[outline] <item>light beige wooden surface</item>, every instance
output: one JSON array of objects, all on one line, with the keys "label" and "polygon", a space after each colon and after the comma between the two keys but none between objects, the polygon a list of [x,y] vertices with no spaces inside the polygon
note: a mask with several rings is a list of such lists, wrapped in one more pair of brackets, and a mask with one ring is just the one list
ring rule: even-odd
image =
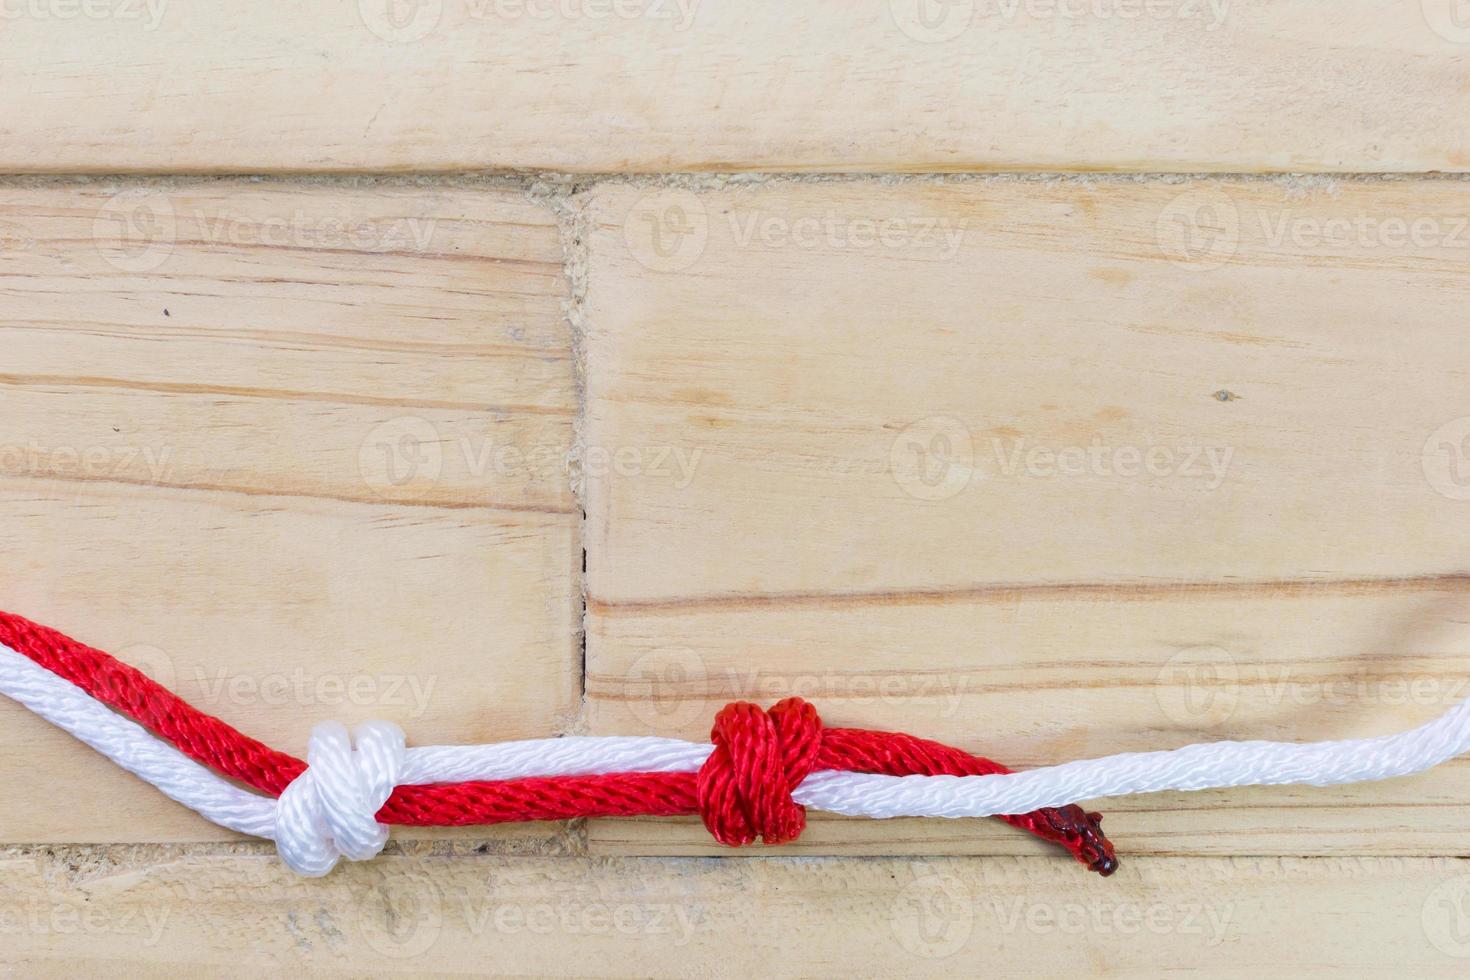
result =
[{"label": "light beige wooden surface", "polygon": [[[1463,333],[1470,213],[1461,173],[1470,168],[1470,22],[1454,0],[1078,2],[618,0],[371,0],[275,5],[23,0],[0,9],[0,174],[146,174],[145,179],[0,179],[0,603],[114,652],[252,734],[299,753],[315,720],[392,717],[421,745],[585,731],[702,735],[724,701],[808,695],[831,723],[913,729],[1025,766],[1221,737],[1315,739],[1400,731],[1470,694],[1470,385]],[[385,856],[312,882],[290,876],[265,845],[237,843],[8,702],[0,705],[0,965],[22,975],[954,975],[1461,976],[1470,957],[1469,766],[1368,787],[1159,794],[1103,804],[1124,867],[1106,881],[995,822],[814,820],[802,841],[762,861],[658,856],[715,854],[695,820],[610,821],[396,835]],[[1318,173],[1298,178],[1064,177],[1062,171]],[[310,173],[322,178],[186,180],[178,174]],[[1038,177],[932,179],[907,173],[1041,171]],[[836,180],[760,172],[849,171]]]},{"label": "light beige wooden surface", "polygon": [[1470,164],[1470,28],[1456,0],[1340,0],[1327,10],[1313,0],[821,0],[795,8],[780,0],[364,0],[273,4],[268,15],[244,0],[201,5],[171,0],[17,0],[5,9],[6,58],[0,68],[0,172],[210,172],[513,169],[595,172],[721,170],[961,171],[965,170],[1462,171]]},{"label": "light beige wooden surface", "polygon": [[[580,685],[577,512],[565,471],[575,404],[558,231],[550,211],[512,189],[207,182],[0,187],[4,310],[0,333],[0,590],[5,606],[119,655],[205,709],[286,750],[300,753],[315,721],[395,717],[422,743],[541,736],[574,723]],[[0,833],[6,841],[202,840],[228,837],[8,701],[0,706],[0,779],[29,788],[0,799]]]},{"label": "light beige wooden surface", "polygon": [[30,976],[145,975],[161,970],[207,976],[257,975],[293,970],[342,975],[482,972],[548,976],[952,975],[1268,976],[1462,976],[1470,945],[1466,916],[1470,868],[1457,859],[1140,859],[1109,880],[1078,876],[1075,867],[1041,858],[691,862],[656,858],[599,860],[481,855],[386,856],[315,882],[293,877],[270,856],[115,855],[106,860],[65,851],[56,857],[20,856],[0,863],[7,961]]},{"label": "light beige wooden surface", "polygon": [[[590,254],[585,302],[588,402],[583,455],[607,474],[586,480],[588,575],[587,719],[592,731],[700,736],[724,701],[806,694],[833,724],[909,729],[1025,767],[1220,738],[1325,739],[1388,733],[1417,725],[1470,694],[1466,433],[1470,431],[1462,318],[1470,243],[1462,184],[1448,181],[997,180],[952,182],[790,182],[712,191],[618,186],[582,197]],[[1454,762],[1428,775],[1368,787],[1145,797],[1110,807],[1109,830],[1130,853],[1451,853],[1466,830],[1467,767]],[[803,839],[806,849],[892,852],[893,847],[1030,852],[1007,830],[933,821],[879,827],[841,822]],[[711,851],[698,825],[594,824],[594,845],[618,853]]]}]

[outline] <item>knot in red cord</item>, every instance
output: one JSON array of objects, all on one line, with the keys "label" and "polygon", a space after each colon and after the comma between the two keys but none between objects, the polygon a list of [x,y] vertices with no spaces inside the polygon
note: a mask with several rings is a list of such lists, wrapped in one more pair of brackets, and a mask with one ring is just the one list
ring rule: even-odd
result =
[{"label": "knot in red cord", "polygon": [[697,799],[704,824],[717,841],[730,846],[745,846],[759,837],[767,844],[782,844],[796,839],[805,827],[805,808],[794,803],[791,793],[813,769],[821,743],[822,725],[815,707],[794,696],[780,702],[767,711],[749,702],[732,702],[716,715],[711,735],[713,751],[697,775]]}]

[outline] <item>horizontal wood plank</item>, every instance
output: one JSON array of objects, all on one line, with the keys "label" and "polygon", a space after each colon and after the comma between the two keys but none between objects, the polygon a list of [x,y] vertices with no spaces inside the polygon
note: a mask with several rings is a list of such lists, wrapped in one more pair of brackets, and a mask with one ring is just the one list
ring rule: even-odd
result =
[{"label": "horizontal wood plank", "polygon": [[280,5],[267,17],[242,0],[197,7],[170,0],[106,0],[87,4],[29,0],[6,9],[7,56],[0,77],[12,97],[0,105],[0,172],[177,172],[549,170],[579,172],[775,170],[896,172],[977,170],[1464,171],[1470,164],[1470,33],[1451,0],[1342,0],[1327,17],[1312,0],[818,0],[795,13],[778,0],[392,0]]},{"label": "horizontal wood plank", "polygon": [[[11,236],[0,258],[5,298],[0,347],[0,604],[113,653],[254,736],[298,754],[316,720],[394,719],[419,743],[541,736],[573,725],[578,695],[578,516],[565,471],[575,403],[558,230],[548,209],[502,189],[197,181],[175,184],[51,184],[0,188],[0,224]],[[143,841],[217,839],[226,835],[9,702],[0,706],[0,775],[28,790],[0,801],[0,834],[9,841]]]},{"label": "horizontal wood plank", "polygon": [[155,973],[160,970],[235,976],[276,975],[283,971],[426,975],[467,969],[488,975],[683,976],[777,975],[1031,976],[1105,972],[1117,976],[1206,975],[1294,976],[1327,971],[1366,975],[1462,976],[1469,947],[1462,917],[1470,880],[1464,861],[1451,859],[1141,859],[1103,880],[1065,862],[1045,858],[707,861],[650,858],[601,860],[480,855],[388,855],[319,880],[296,879],[269,856],[63,854],[54,858],[22,853],[0,863],[0,884],[6,891],[7,962],[31,976],[70,976],[92,972]]},{"label": "horizontal wood plank", "polygon": [[[701,735],[725,700],[807,694],[834,724],[913,730],[1022,766],[1220,738],[1331,739],[1391,732],[1422,722],[1470,694],[1466,381],[1460,322],[1470,237],[1457,184],[1439,181],[970,181],[903,184],[794,182],[721,190],[602,188],[582,201],[592,231],[586,304],[588,577],[588,721],[594,731]],[[1354,789],[1161,796],[1120,803],[1109,826],[1128,850],[1159,853],[1443,853],[1469,827],[1455,816],[1470,793],[1469,768],[1456,763],[1421,777]],[[897,830],[906,848],[1015,851],[1003,828],[931,821]],[[635,823],[593,826],[602,848],[685,852],[708,841]],[[806,842],[814,850],[886,849],[890,832],[840,822]]]}]

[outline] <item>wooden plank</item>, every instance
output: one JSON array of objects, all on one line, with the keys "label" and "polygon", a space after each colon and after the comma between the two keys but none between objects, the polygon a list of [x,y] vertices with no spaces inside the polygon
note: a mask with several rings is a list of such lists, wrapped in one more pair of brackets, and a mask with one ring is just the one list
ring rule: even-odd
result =
[{"label": "wooden plank", "polygon": [[779,975],[1029,976],[1103,972],[1119,976],[1206,975],[1298,976],[1306,972],[1348,971],[1355,975],[1462,976],[1469,949],[1462,913],[1470,882],[1466,861],[1450,859],[1140,859],[1104,881],[1062,861],[1037,858],[726,861],[386,855],[371,864],[345,866],[325,880],[302,880],[268,856],[19,855],[0,864],[0,883],[6,890],[7,963],[31,976],[72,976],[104,970],[132,975],[166,970],[229,976],[276,974],[287,969],[424,975],[468,970],[493,975],[661,976],[763,974]]},{"label": "wooden plank", "polygon": [[1470,29],[1456,20],[1453,0],[1342,0],[1327,19],[1312,0],[949,0],[822,0],[805,4],[797,20],[779,0],[429,0],[290,5],[265,17],[243,0],[198,9],[168,0],[108,0],[87,4],[31,0],[6,9],[7,56],[0,75],[9,97],[0,108],[0,170],[7,172],[213,172],[518,169],[594,172],[713,170],[963,171],[967,170],[1464,171],[1470,164]]},{"label": "wooden plank", "polygon": [[[725,700],[808,694],[834,724],[909,729],[1025,766],[1220,737],[1310,739],[1389,733],[1426,720],[1470,693],[1466,417],[1462,325],[1470,236],[1458,184],[1433,180],[1364,182],[968,180],[902,184],[791,181],[722,190],[605,187],[582,200],[591,232],[587,323],[588,722],[594,732],[656,731],[698,738]],[[1138,799],[1116,806],[1110,828],[1133,853],[1455,853],[1470,767],[1454,764],[1424,777],[1347,790],[1274,790]],[[812,831],[809,850],[915,849],[1012,852],[1030,847],[1000,829],[939,822],[880,829],[843,822]],[[710,846],[697,832],[622,822],[592,827],[596,848],[685,852]],[[690,233],[654,242],[675,214]]]},{"label": "wooden plank", "polygon": [[[572,724],[580,687],[577,510],[564,472],[575,403],[558,230],[548,209],[502,189],[203,181],[170,185],[51,184],[0,188],[0,221],[14,246],[0,251],[5,302],[0,334],[0,591],[4,605],[129,660],[201,707],[280,748],[300,753],[314,721],[392,718],[420,743],[541,736]],[[227,836],[9,702],[0,706],[0,775],[29,790],[0,802],[0,834],[9,841],[139,841],[216,839]]]}]

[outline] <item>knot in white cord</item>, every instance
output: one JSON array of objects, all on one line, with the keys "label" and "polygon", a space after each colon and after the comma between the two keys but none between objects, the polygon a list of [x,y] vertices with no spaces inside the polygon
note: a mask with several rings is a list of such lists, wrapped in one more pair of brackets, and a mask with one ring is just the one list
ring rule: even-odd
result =
[{"label": "knot in white cord", "polygon": [[291,869],[307,877],[319,877],[329,872],[343,855],[350,860],[366,860],[378,855],[387,841],[390,828],[376,821],[376,814],[394,790],[405,761],[405,737],[400,727],[389,722],[371,721],[356,728],[356,749],[345,725],[331,721],[314,727],[307,751],[308,768],[287,786],[276,803],[274,836],[280,856]]}]

